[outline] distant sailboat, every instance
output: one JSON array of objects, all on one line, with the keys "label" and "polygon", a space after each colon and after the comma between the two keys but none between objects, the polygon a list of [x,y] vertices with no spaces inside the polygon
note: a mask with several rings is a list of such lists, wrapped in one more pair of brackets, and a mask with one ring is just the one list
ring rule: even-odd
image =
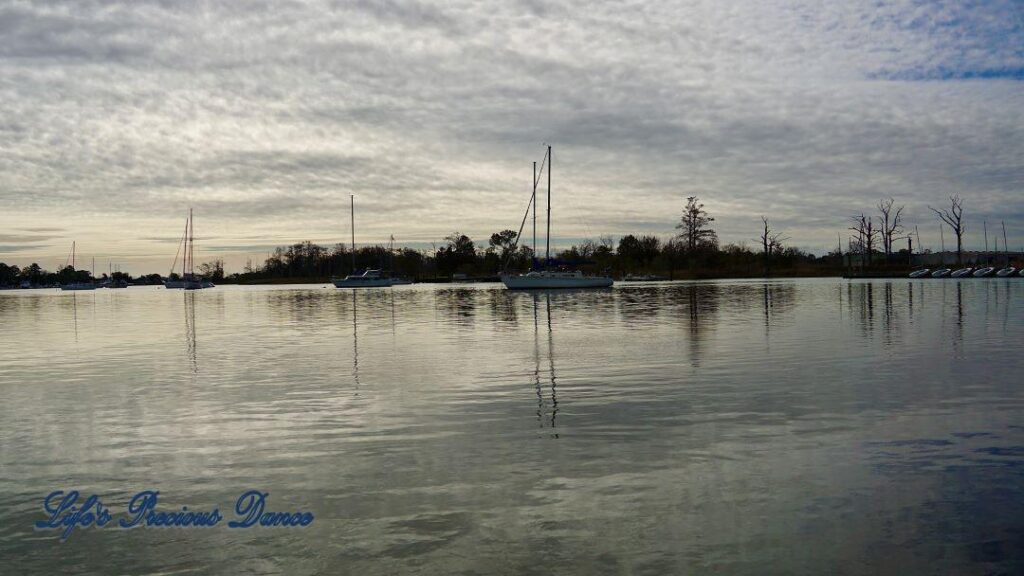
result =
[{"label": "distant sailboat", "polygon": [[354,195],[350,196],[351,204],[350,210],[352,241],[351,249],[352,257],[352,267],[353,273],[343,278],[332,278],[331,280],[335,287],[340,288],[360,288],[389,287],[393,285],[392,279],[383,276],[380,270],[367,270],[358,275],[354,273],[356,269],[355,248],[354,215]]},{"label": "distant sailboat", "polygon": [[[531,271],[525,274],[515,274],[501,273],[501,280],[508,289],[551,289],[574,288],[605,288],[613,285],[613,278],[605,276],[588,276],[579,271],[561,271],[547,269],[550,262],[551,193],[551,176],[552,148],[548,145],[545,161],[547,168],[548,179],[547,202],[547,233],[545,263],[545,269]],[[534,178],[531,206],[535,204],[538,179]],[[518,243],[519,234],[515,239]]]},{"label": "distant sailboat", "polygon": [[[166,289],[179,289],[192,290],[215,287],[210,281],[195,276],[194,269],[194,234],[192,208],[190,209],[182,239],[179,243],[178,253],[182,255],[182,273],[179,280],[167,279],[164,284]],[[172,265],[172,275],[177,262],[178,254],[176,254],[175,261]]]},{"label": "distant sailboat", "polygon": [[[92,282],[72,282],[70,283],[61,285],[59,289],[66,291],[95,290],[97,285]],[[72,271],[76,271],[75,266],[76,244],[73,240],[70,258]]]}]

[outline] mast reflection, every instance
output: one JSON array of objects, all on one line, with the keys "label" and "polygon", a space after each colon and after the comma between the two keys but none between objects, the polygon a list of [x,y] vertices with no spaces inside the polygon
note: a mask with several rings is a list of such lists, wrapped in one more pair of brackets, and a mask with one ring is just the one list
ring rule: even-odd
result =
[{"label": "mast reflection", "polygon": [[193,374],[198,374],[197,353],[197,345],[195,319],[195,291],[184,291],[184,305],[186,352],[188,358],[190,362]]},{"label": "mast reflection", "polygon": [[534,374],[534,383],[537,400],[537,418],[539,428],[550,427],[551,431],[550,436],[557,439],[559,435],[556,429],[557,425],[558,404],[557,393],[557,379],[554,361],[553,332],[551,314],[551,300],[550,293],[545,293],[545,308],[547,327],[548,358],[549,362],[548,373],[548,379],[550,383],[550,418],[545,418],[545,399],[541,376],[539,317],[539,294],[535,293],[533,297],[533,304],[535,335],[534,360],[535,365]]},{"label": "mast reflection", "polygon": [[353,341],[353,367],[352,372],[355,385],[355,394],[358,395],[360,386],[359,377],[358,347],[358,341],[357,302],[357,291],[352,289],[352,319]]}]

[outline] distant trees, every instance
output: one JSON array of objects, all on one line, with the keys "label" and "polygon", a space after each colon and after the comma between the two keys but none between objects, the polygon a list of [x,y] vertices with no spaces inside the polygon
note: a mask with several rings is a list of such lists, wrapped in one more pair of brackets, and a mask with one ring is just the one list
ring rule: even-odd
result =
[{"label": "distant trees", "polygon": [[851,217],[855,224],[848,229],[856,233],[856,237],[850,242],[850,252],[864,254],[864,263],[869,266],[872,256],[876,251],[876,243],[879,235],[879,231],[874,225],[873,219],[861,213],[860,215]]},{"label": "distant trees", "polygon": [[702,248],[717,247],[717,235],[710,225],[715,219],[709,216],[703,205],[696,196],[687,197],[687,203],[683,209],[683,213],[676,228],[680,230],[678,237],[684,240],[686,248],[690,253]]},{"label": "distant trees", "polygon": [[4,286],[13,285],[17,283],[21,271],[17,266],[0,263],[0,286]]},{"label": "distant trees", "polygon": [[476,253],[473,241],[464,234],[456,231],[444,238],[448,244],[438,250],[435,257],[438,269],[443,275],[450,275],[471,264],[475,261]]},{"label": "distant trees", "polygon": [[759,239],[761,243],[764,257],[764,269],[767,276],[770,272],[770,267],[773,254],[782,251],[782,241],[787,239],[783,237],[781,232],[777,232],[771,228],[767,217],[762,216],[763,230]]},{"label": "distant trees", "polygon": [[199,267],[199,275],[215,282],[224,280],[224,263],[223,259],[217,259],[210,262],[201,263]]},{"label": "distant trees", "polygon": [[902,212],[905,206],[894,207],[895,200],[891,198],[880,200],[877,207],[881,214],[880,221],[881,227],[879,231],[883,245],[883,249],[886,257],[886,262],[889,262],[893,249],[894,239],[898,238],[903,231],[902,220]]},{"label": "distant trees", "polygon": [[930,206],[928,207],[939,216],[941,221],[945,222],[953,231],[957,240],[957,262],[959,265],[962,261],[962,240],[965,228],[963,218],[962,200],[959,195],[955,194],[949,197],[950,203],[950,209],[936,209]]},{"label": "distant trees", "polygon": [[617,251],[618,256],[622,264],[626,267],[630,265],[637,265],[641,268],[645,268],[652,263],[659,253],[661,242],[657,237],[648,235],[637,237],[633,235],[626,235],[620,239]]},{"label": "distant trees", "polygon": [[501,266],[509,260],[513,254],[517,244],[516,240],[518,235],[516,231],[507,229],[492,234],[489,240],[489,245],[487,251],[488,256],[494,255],[495,261],[492,265]]}]

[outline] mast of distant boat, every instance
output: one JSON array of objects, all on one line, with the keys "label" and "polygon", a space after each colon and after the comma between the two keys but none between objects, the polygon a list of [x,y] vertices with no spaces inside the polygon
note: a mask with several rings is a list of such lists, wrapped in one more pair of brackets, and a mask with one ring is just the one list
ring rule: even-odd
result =
[{"label": "mast of distant boat", "polygon": [[551,179],[552,155],[552,148],[549,144],[547,152],[548,160],[547,172],[548,174],[547,201],[547,221],[546,246],[545,269],[549,268],[550,262],[550,238],[551,194]]},{"label": "mast of distant boat", "polygon": [[355,275],[356,269],[355,237],[354,228],[354,194],[350,196],[350,207],[351,229],[351,234],[352,242],[351,240],[352,263],[352,274]]},{"label": "mast of distant boat", "polygon": [[533,239],[531,259],[531,271],[536,264],[536,251],[537,247],[536,224],[536,196],[537,174],[537,166],[535,160],[533,163],[533,195],[531,199],[533,214]]}]

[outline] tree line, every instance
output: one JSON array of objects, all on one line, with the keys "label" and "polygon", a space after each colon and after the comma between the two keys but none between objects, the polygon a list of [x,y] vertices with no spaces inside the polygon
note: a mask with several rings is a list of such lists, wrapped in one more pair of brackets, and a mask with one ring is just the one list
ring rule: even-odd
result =
[{"label": "tree line", "polygon": [[615,274],[655,274],[670,278],[741,276],[771,273],[800,275],[833,274],[839,270],[842,260],[835,254],[818,257],[783,243],[787,238],[772,229],[764,217],[765,235],[760,254],[744,243],[720,245],[713,226],[714,220],[697,197],[689,197],[676,226],[678,233],[666,239],[650,234],[628,234],[616,239],[607,235],[585,240],[553,254],[549,262],[520,241],[515,231],[506,229],[493,233],[482,243],[457,230],[447,235],[440,246],[433,250],[393,249],[379,245],[356,248],[355,253],[344,243],[325,246],[307,241],[277,248],[260,264],[249,262],[242,272],[226,276],[225,281],[252,282],[282,280],[320,281],[369,269],[383,269],[394,275],[416,280],[444,280],[461,273],[469,277],[495,277],[503,271],[523,271],[533,268],[560,267]]},{"label": "tree line", "polygon": [[[715,219],[695,195],[688,198],[676,225],[677,233],[667,239],[648,234],[627,234],[616,239],[606,235],[583,241],[556,252],[548,263],[520,240],[514,230],[499,230],[481,243],[456,230],[445,237],[439,249],[419,250],[407,247],[363,246],[355,250],[341,242],[328,247],[308,241],[278,247],[261,263],[248,262],[241,272],[225,275],[223,259],[201,263],[197,274],[214,282],[320,281],[369,269],[382,269],[393,275],[418,280],[443,280],[462,273],[469,277],[493,277],[504,271],[549,267],[563,267],[623,276],[629,274],[653,274],[671,278],[735,277],[757,275],[833,275],[843,271],[850,254],[861,255],[861,265],[896,264],[905,265],[914,251],[913,237],[904,224],[904,207],[891,198],[878,201],[876,215],[861,213],[853,216],[845,256],[841,241],[831,253],[818,257],[786,244],[788,238],[763,215],[755,249],[744,242],[721,245],[713,226]],[[38,286],[94,281],[89,272],[66,266],[52,273],[34,264],[21,268],[0,263],[0,286],[15,286],[23,283]],[[951,231],[956,241],[958,262],[963,250],[964,219],[962,198],[954,194],[947,209],[930,208]],[[157,273],[137,278],[115,271],[113,279],[156,284],[163,280]],[[905,249],[898,245],[904,240],[909,241]]]}]

